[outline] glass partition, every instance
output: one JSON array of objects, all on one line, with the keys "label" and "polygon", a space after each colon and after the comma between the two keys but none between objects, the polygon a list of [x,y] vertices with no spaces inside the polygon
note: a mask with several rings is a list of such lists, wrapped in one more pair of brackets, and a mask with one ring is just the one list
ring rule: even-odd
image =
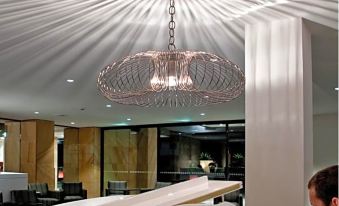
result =
[{"label": "glass partition", "polygon": [[104,130],[104,152],[103,179],[104,189],[108,189],[108,181],[126,181],[129,192],[131,194],[137,191],[137,189],[145,189],[154,187],[156,180],[157,147],[157,128],[139,128],[137,129],[108,129]]},{"label": "glass partition", "polygon": [[211,179],[226,179],[225,175],[226,157],[227,153],[226,152],[226,124],[200,124],[198,125],[182,126],[164,127],[160,127],[159,149],[158,180],[163,181],[178,182],[183,181],[200,176],[207,175]]},{"label": "glass partition", "polygon": [[229,124],[227,130],[227,157],[228,155],[226,171],[227,179],[230,180],[243,181],[243,185],[245,182],[245,125],[243,124]]},{"label": "glass partition", "polygon": [[[141,191],[155,188],[158,183],[175,183],[201,176],[207,175],[209,179],[218,180],[240,180],[244,181],[245,175],[245,127],[244,123],[238,124],[234,124],[230,122],[210,123],[203,123],[180,125],[163,125],[156,127],[126,127],[120,129],[108,128],[103,128],[102,151],[102,186],[103,192],[107,189],[109,181],[126,181],[129,194],[137,193]],[[236,122],[244,122],[242,121],[233,121]]]},{"label": "glass partition", "polygon": [[2,172],[4,168],[4,153],[5,143],[6,133],[5,124],[0,122],[0,172]]}]

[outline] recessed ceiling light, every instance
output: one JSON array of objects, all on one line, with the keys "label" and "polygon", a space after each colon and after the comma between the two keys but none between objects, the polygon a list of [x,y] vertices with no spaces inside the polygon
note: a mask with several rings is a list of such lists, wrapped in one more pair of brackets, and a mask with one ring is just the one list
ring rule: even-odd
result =
[{"label": "recessed ceiling light", "polygon": [[128,118],[125,120],[130,121],[131,121],[131,118]]},{"label": "recessed ceiling light", "polygon": [[122,123],[113,123],[112,126],[127,126],[128,124],[124,122],[120,122]]},{"label": "recessed ceiling light", "polygon": [[75,81],[72,79],[67,79],[66,81],[70,83],[73,83]]},{"label": "recessed ceiling light", "polygon": [[76,123],[74,122],[69,123],[73,125]]},{"label": "recessed ceiling light", "polygon": [[112,106],[109,104],[106,105],[107,108],[111,108]]},{"label": "recessed ceiling light", "polygon": [[180,119],[177,121],[184,122],[190,122],[192,120],[190,119],[186,118],[188,119]]},{"label": "recessed ceiling light", "polygon": [[201,116],[205,116],[205,113],[200,113]]},{"label": "recessed ceiling light", "polygon": [[337,91],[339,91],[339,88],[338,87],[334,89]]},{"label": "recessed ceiling light", "polygon": [[39,114],[39,112],[37,111],[35,112],[33,113],[35,114]]}]

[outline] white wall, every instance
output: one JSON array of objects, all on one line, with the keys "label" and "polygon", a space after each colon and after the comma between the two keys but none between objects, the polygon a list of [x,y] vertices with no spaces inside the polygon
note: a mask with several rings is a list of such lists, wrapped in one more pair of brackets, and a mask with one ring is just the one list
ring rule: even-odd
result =
[{"label": "white wall", "polygon": [[338,164],[338,114],[337,113],[333,114],[329,114],[313,115],[313,139],[313,159],[314,167],[313,165],[314,172],[331,165]]},{"label": "white wall", "polygon": [[311,36],[301,19],[286,18],[273,21],[261,22],[251,25],[246,25],[245,53],[246,71],[245,108],[246,130],[246,178],[245,182],[246,196],[246,204],[250,206],[308,206],[307,183],[312,171],[313,160],[312,107],[312,78],[311,55]]}]

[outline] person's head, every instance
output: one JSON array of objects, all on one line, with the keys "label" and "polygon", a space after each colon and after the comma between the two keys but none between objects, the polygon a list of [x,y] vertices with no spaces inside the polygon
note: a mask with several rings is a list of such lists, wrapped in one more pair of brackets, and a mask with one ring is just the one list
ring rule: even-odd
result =
[{"label": "person's head", "polygon": [[309,180],[308,184],[309,194],[309,198],[312,206],[337,206],[339,205],[338,194],[338,165],[334,165],[334,166],[329,167],[322,170],[318,172]]}]

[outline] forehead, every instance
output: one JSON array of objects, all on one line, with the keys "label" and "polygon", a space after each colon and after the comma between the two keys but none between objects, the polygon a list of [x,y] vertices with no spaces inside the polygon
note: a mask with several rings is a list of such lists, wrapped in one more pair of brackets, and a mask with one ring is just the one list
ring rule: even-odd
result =
[{"label": "forehead", "polygon": [[310,202],[312,206],[325,206],[324,202],[320,199],[317,197],[316,192],[314,186],[310,188],[309,191],[309,196]]}]

